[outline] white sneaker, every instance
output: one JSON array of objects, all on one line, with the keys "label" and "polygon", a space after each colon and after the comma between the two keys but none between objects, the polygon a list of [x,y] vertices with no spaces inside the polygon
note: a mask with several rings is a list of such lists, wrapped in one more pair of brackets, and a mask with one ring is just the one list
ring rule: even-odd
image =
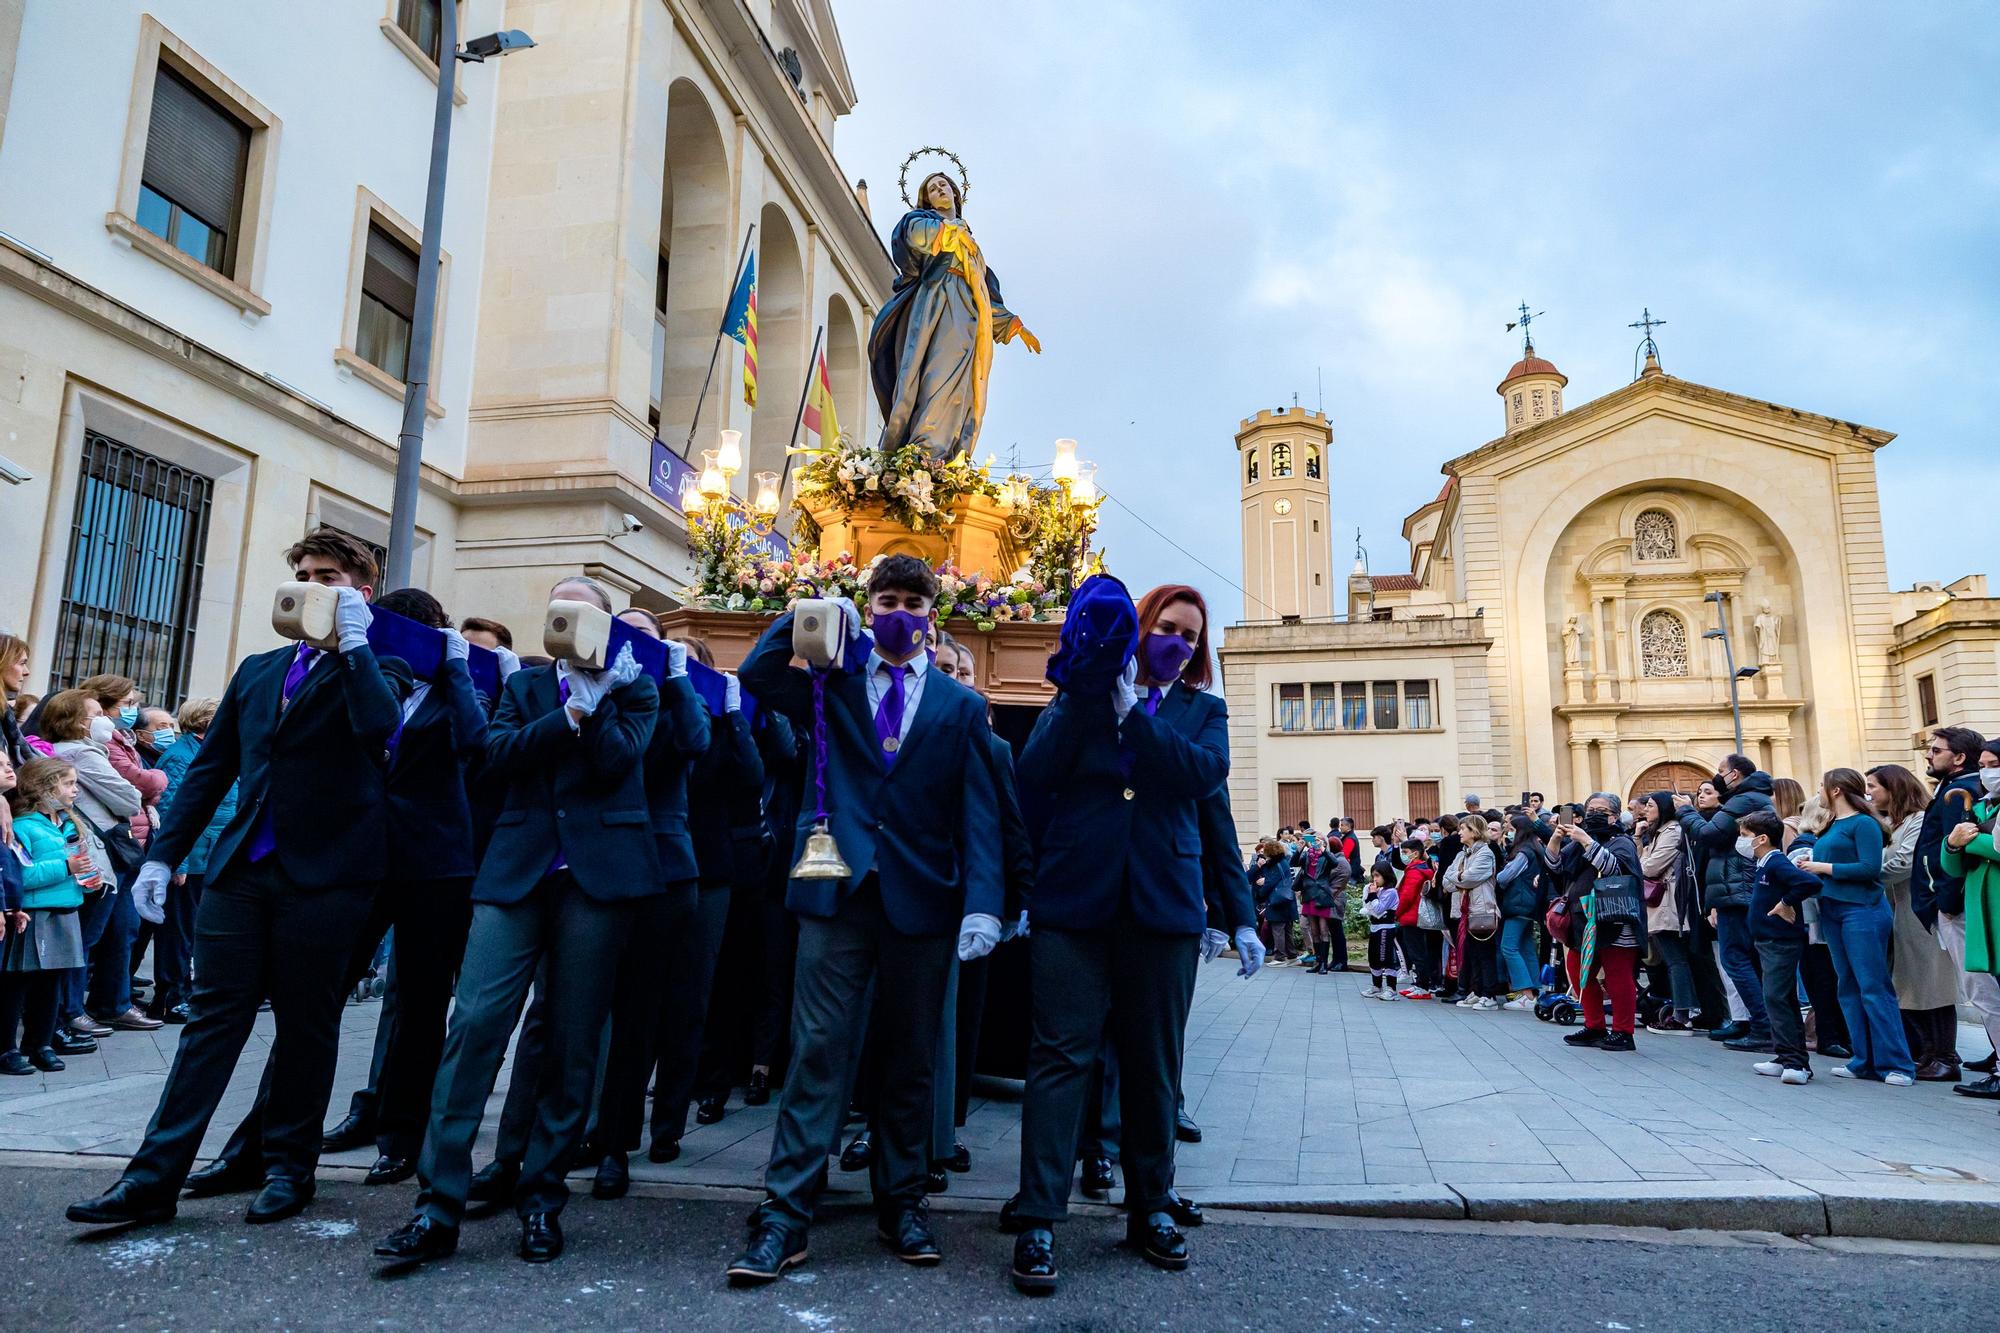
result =
[{"label": "white sneaker", "polygon": [[1473,1007],[1480,1011],[1498,1011],[1502,1007],[1499,1002],[1490,997],[1480,997]]},{"label": "white sneaker", "polygon": [[1883,1076],[1883,1082],[1889,1086],[1904,1087],[1913,1086],[1914,1080],[1912,1076],[1898,1072],[1893,1072]]},{"label": "white sneaker", "polygon": [[1812,1071],[1807,1069],[1787,1068],[1781,1076],[1781,1083],[1796,1085],[1808,1084],[1813,1078]]},{"label": "white sneaker", "polygon": [[1831,1071],[1833,1077],[1847,1079],[1854,1079],[1858,1076],[1851,1067],[1845,1064],[1836,1064]]},{"label": "white sneaker", "polygon": [[1387,991],[1379,997],[1386,1001],[1402,1001],[1409,998],[1395,990],[1392,989]]},{"label": "white sneaker", "polygon": [[1454,1007],[1465,1008],[1476,1008],[1478,1004],[1478,997],[1472,996],[1468,996],[1454,1003]]},{"label": "white sneaker", "polygon": [[1521,995],[1507,1001],[1499,1005],[1502,1010],[1519,1011],[1531,1011],[1535,1008],[1536,1000],[1533,995]]},{"label": "white sneaker", "polygon": [[1787,1067],[1775,1060],[1768,1060],[1755,1063],[1752,1068],[1757,1075],[1772,1077],[1782,1077],[1787,1071]]}]

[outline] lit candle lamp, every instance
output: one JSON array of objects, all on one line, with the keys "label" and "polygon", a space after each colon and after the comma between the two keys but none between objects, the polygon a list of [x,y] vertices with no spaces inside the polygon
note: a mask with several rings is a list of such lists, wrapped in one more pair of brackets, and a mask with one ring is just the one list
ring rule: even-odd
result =
[{"label": "lit candle lamp", "polygon": [[759,516],[771,518],[776,516],[780,508],[779,474],[771,471],[761,471],[755,474],[755,485],[753,509]]},{"label": "lit candle lamp", "polygon": [[718,451],[703,451],[704,462],[700,477],[699,488],[702,496],[717,500],[728,493],[728,479],[718,460]]},{"label": "lit candle lamp", "polygon": [[742,470],[741,432],[733,429],[720,430],[718,437],[720,448],[711,456],[716,459],[725,478],[731,478]]},{"label": "lit candle lamp", "polygon": [[1077,475],[1072,490],[1073,500],[1079,505],[1094,504],[1098,496],[1096,477],[1098,465],[1092,462],[1080,462],[1077,467]]},{"label": "lit candle lamp", "polygon": [[1055,442],[1056,453],[1051,470],[1052,477],[1059,482],[1076,480],[1078,467],[1077,452],[1077,440],[1064,438]]}]

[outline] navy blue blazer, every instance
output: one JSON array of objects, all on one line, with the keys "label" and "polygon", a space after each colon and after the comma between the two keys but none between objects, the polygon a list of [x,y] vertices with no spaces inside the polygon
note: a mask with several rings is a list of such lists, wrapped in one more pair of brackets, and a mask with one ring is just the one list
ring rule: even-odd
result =
[{"label": "navy blue blazer", "polygon": [[763,763],[747,720],[740,711],[712,719],[708,746],[694,762],[689,794],[689,808],[694,857],[703,890],[728,889],[737,882],[738,858],[735,846],[740,832],[754,841],[762,839],[761,802],[764,783]]},{"label": "navy blue blazer", "polygon": [[674,885],[698,878],[695,844],[690,832],[689,776],[694,763],[710,744],[711,722],[707,708],[685,675],[667,679],[659,688],[661,713],[644,757],[644,779],[662,882]]},{"label": "navy blue blazer", "polygon": [[516,903],[536,889],[560,851],[580,889],[598,901],[616,901],[664,893],[646,793],[644,760],[659,714],[659,690],[647,675],[611,690],[574,732],[559,704],[557,670],[551,665],[519,670],[508,679],[488,732],[486,759],[492,776],[506,783],[506,799],[473,885],[473,902]]},{"label": "navy blue blazer", "polygon": [[1035,855],[1016,790],[1014,749],[1003,737],[989,733],[989,753],[1000,816],[1000,843],[1004,870],[1005,902],[1002,922],[1013,922],[1028,906],[1034,892]]},{"label": "navy blue blazer", "polygon": [[1228,773],[1227,711],[1220,697],[1176,683],[1168,689],[1155,716],[1135,706],[1120,729],[1108,695],[1062,695],[1041,714],[1020,759],[1019,782],[1049,814],[1040,836],[1031,924],[1077,930],[1107,926],[1126,913],[1142,928],[1158,933],[1199,935],[1207,923],[1201,808],[1215,799]]},{"label": "navy blue blazer", "polygon": [[1238,847],[1226,783],[1213,797],[1200,803],[1204,891],[1208,926],[1232,937],[1240,928],[1256,928],[1256,915],[1246,867]]},{"label": "navy blue blazer", "polygon": [[[916,715],[892,767],[884,762],[861,674],[835,670],[826,674],[826,786],[830,827],[852,876],[843,880],[791,880],[786,905],[804,915],[829,919],[849,893],[872,873],[878,877],[884,911],[893,929],[911,936],[954,935],[966,914],[1002,915],[1005,907],[998,810],[990,763],[976,761],[988,752],[985,700],[939,671],[927,671]],[[792,614],[787,612],[770,625],[738,673],[744,687],[766,706],[785,713],[808,738],[802,793],[790,860],[795,862],[815,821],[815,750],[811,674],[791,665]]]},{"label": "navy blue blazer", "polygon": [[312,889],[373,884],[388,877],[388,821],[385,817],[387,742],[402,718],[398,698],[371,648],[322,652],[286,706],[281,707],[283,683],[297,655],[294,644],[245,658],[230,680],[202,747],[181,778],[164,827],[154,833],[145,857],[177,868],[200,837],[232,783],[240,785],[236,812],[217,837],[208,863],[207,882],[214,885],[242,849],[267,808],[272,816],[278,866],[298,887]]},{"label": "navy blue blazer", "polygon": [[803,733],[782,714],[767,708],[759,711],[754,729],[766,777],[765,823],[770,839],[770,850],[760,882],[770,900],[781,904],[786,896],[793,859],[789,856],[800,811],[801,785],[805,754]]},{"label": "navy blue blazer", "polygon": [[488,719],[464,661],[448,659],[426,696],[405,721],[393,747],[388,772],[388,800],[396,849],[393,871],[397,880],[414,881],[470,877],[475,871],[473,815],[467,787],[468,768],[485,752]]}]

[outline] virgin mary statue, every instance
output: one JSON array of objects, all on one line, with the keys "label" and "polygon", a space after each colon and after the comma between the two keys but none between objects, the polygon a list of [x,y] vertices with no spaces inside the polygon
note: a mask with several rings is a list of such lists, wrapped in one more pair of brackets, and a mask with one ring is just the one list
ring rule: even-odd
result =
[{"label": "virgin mary statue", "polygon": [[881,447],[889,453],[911,443],[919,443],[934,460],[945,461],[973,450],[983,418],[993,345],[1019,337],[1032,353],[1041,351],[1039,341],[1004,304],[998,284],[961,214],[963,190],[950,176],[940,171],[923,179],[914,207],[900,219],[891,238],[891,255],[897,271],[892,295],[879,312],[868,337],[871,378],[885,421]]}]

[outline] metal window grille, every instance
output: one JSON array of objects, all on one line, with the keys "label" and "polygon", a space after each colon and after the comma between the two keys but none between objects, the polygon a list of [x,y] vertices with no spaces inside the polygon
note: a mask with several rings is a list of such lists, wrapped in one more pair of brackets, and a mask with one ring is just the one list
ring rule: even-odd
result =
[{"label": "metal window grille", "polygon": [[1282,684],[1278,686],[1277,706],[1279,730],[1286,732],[1299,732],[1305,730],[1306,713],[1303,684]]},{"label": "metal window grille", "polygon": [[213,489],[213,479],[87,431],[57,626],[51,689],[68,688],[97,673],[131,676],[150,703],[172,709],[184,699],[193,647]]},{"label": "metal window grille", "polygon": [[1338,727],[1338,705],[1335,687],[1331,684],[1313,684],[1310,690],[1311,726],[1314,731],[1332,731]]}]

